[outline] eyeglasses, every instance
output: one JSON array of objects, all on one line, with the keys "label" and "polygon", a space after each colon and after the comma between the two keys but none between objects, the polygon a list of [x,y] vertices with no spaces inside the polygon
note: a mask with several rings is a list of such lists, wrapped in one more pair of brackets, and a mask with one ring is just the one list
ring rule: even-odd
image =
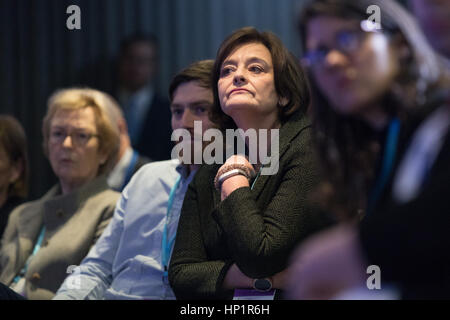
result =
[{"label": "eyeglasses", "polygon": [[67,136],[70,136],[73,144],[77,146],[83,146],[87,144],[93,136],[94,137],[99,137],[99,135],[97,134],[88,133],[79,131],[80,132],[73,132],[69,134],[66,132],[62,130],[55,130],[50,132],[50,142],[54,144],[60,144],[64,142]]},{"label": "eyeglasses", "polygon": [[335,41],[334,45],[330,48],[326,46],[319,46],[317,49],[308,51],[304,56],[303,59],[307,66],[314,67],[323,66],[325,60],[330,51],[334,49],[338,51],[347,55],[351,55],[355,53],[361,46],[367,36],[371,32],[364,32],[360,30],[345,30],[336,34]]}]

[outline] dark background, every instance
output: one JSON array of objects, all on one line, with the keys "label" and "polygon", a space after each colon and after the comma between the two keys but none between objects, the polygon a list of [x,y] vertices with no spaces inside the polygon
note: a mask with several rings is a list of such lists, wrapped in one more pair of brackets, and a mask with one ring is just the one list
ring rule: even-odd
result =
[{"label": "dark background", "polygon": [[[105,90],[110,88],[114,79],[114,62],[120,42],[125,36],[138,32],[153,32],[159,37],[161,61],[158,82],[159,90],[165,95],[170,80],[174,73],[195,60],[213,58],[218,47],[227,34],[238,28],[251,25],[261,30],[269,30],[277,34],[288,48],[299,55],[297,34],[295,29],[296,17],[303,0],[0,0],[0,112],[14,115],[24,126],[29,140],[30,176],[30,200],[40,197],[56,180],[42,151],[41,124],[46,111],[46,100],[53,91],[59,88],[80,85],[86,85]],[[66,26],[68,15],[65,10],[73,3],[81,8],[81,30],[68,30]]]}]

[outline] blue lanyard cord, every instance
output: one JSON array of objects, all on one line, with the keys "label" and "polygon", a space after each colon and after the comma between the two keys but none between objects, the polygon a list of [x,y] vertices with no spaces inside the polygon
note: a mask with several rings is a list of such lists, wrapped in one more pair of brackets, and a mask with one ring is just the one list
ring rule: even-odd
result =
[{"label": "blue lanyard cord", "polygon": [[44,225],[41,229],[40,233],[33,250],[31,255],[28,258],[24,266],[21,270],[19,274],[13,280],[15,283],[19,281],[21,277],[23,277],[26,273],[30,262],[33,257],[34,257],[41,247],[42,243],[45,233],[45,227]]},{"label": "blue lanyard cord", "polygon": [[171,213],[176,192],[181,180],[181,176],[179,176],[175,184],[172,188],[170,192],[167,209],[166,216],[166,220],[164,226],[163,234],[162,239],[162,248],[161,252],[162,258],[162,263],[164,270],[164,276],[167,277],[169,259],[176,235],[176,231],[168,243],[167,241],[168,235],[168,226]]},{"label": "blue lanyard cord", "polygon": [[257,180],[261,173],[262,165],[258,172],[251,186],[251,189],[252,191]]},{"label": "blue lanyard cord", "polygon": [[384,156],[383,159],[380,174],[372,191],[368,202],[366,215],[369,215],[374,209],[376,203],[379,199],[389,179],[390,174],[392,170],[395,160],[401,124],[399,118],[395,118],[391,120],[389,125],[388,134],[385,144]]}]

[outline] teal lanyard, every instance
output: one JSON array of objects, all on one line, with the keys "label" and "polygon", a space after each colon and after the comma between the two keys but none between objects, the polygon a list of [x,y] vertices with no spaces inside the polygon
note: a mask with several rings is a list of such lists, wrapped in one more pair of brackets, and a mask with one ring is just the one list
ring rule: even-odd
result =
[{"label": "teal lanyard", "polygon": [[384,155],[381,169],[380,174],[372,191],[368,202],[366,215],[368,215],[374,210],[376,203],[379,199],[389,179],[394,163],[396,155],[401,124],[398,118],[391,119],[389,126],[388,133],[385,145]]},{"label": "teal lanyard", "polygon": [[42,243],[45,233],[45,227],[44,225],[41,229],[38,239],[35,245],[32,253],[28,258],[25,264],[25,265],[20,272],[19,275],[16,276],[13,281],[16,283],[17,282],[26,274],[29,264],[32,258],[34,257],[41,247]]},{"label": "teal lanyard", "polygon": [[161,252],[164,271],[163,281],[166,282],[168,278],[168,265],[172,247],[175,240],[176,232],[175,232],[171,239],[167,243],[168,233],[168,225],[170,217],[172,212],[171,213],[176,192],[181,180],[181,176],[179,176],[175,184],[170,191],[167,209],[166,216],[166,220],[164,226],[162,240],[162,248]]},{"label": "teal lanyard", "polygon": [[[176,231],[171,239],[167,243],[168,233],[168,225],[172,207],[175,196],[176,191],[181,180],[181,177],[179,177],[176,182],[174,186],[171,190],[169,197],[165,223],[164,226],[162,241],[162,261],[164,272],[163,281],[166,282],[168,278],[168,266],[170,254],[176,235]],[[259,176],[261,171],[261,169],[252,184],[251,188],[252,190]]]},{"label": "teal lanyard", "polygon": [[261,173],[262,165],[256,176],[251,186],[251,189],[252,191],[257,180]]}]

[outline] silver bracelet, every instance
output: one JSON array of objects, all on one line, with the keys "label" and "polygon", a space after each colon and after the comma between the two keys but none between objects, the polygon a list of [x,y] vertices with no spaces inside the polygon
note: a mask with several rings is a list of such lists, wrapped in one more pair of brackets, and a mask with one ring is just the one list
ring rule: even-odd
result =
[{"label": "silver bracelet", "polygon": [[246,172],[240,169],[235,169],[228,171],[221,175],[217,180],[216,186],[215,184],[216,189],[220,191],[222,185],[224,181],[231,177],[238,175],[241,175],[249,179],[249,178],[246,173]]}]

